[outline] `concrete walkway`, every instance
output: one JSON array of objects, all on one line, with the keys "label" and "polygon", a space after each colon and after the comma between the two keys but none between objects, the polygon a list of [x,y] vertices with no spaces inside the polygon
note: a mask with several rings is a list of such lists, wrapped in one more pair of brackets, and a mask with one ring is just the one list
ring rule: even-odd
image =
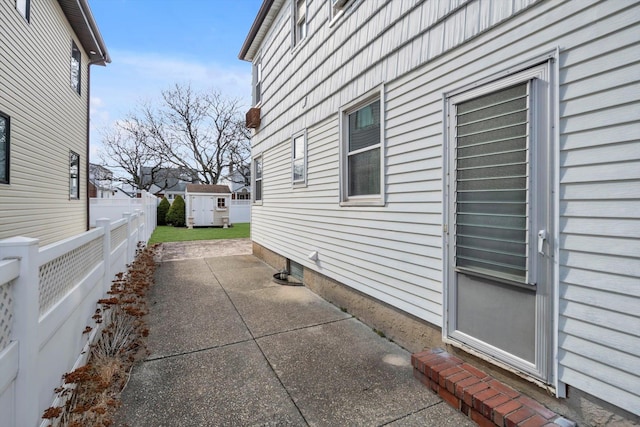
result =
[{"label": "concrete walkway", "polygon": [[373,332],[370,328],[303,287],[282,286],[271,281],[275,270],[251,255],[211,256],[228,254],[221,250],[210,253],[201,250],[192,252],[201,258],[190,258],[185,250],[183,259],[172,261],[166,256],[157,271],[155,285],[150,293],[149,342],[150,354],[144,362],[136,366],[124,391],[116,425],[133,427],[150,426],[235,426],[256,425],[335,426],[354,425],[377,426],[472,426],[470,420],[450,407],[413,377],[409,353]]}]

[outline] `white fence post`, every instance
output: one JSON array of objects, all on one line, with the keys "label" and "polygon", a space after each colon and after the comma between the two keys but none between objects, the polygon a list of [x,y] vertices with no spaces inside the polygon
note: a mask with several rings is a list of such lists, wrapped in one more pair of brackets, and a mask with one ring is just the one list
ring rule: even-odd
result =
[{"label": "white fence post", "polygon": [[101,218],[96,220],[96,229],[101,227],[104,229],[103,244],[103,257],[104,267],[103,294],[110,290],[111,285],[113,277],[115,273],[111,271],[112,266],[111,259],[111,224],[110,219],[106,218]]},{"label": "white fence post", "polygon": [[[39,406],[38,357],[39,349],[38,335],[39,303],[39,292],[38,239],[22,237],[15,237],[0,241],[0,259],[20,258],[20,274],[13,284],[14,308],[14,322],[10,340],[19,342],[19,368],[15,383],[15,405],[16,426],[36,427],[40,419]],[[0,423],[4,422],[0,418]]]},{"label": "white fence post", "polygon": [[144,240],[144,236],[143,232],[144,228],[144,221],[143,212],[140,208],[135,210],[136,220],[136,237],[135,239],[136,249],[137,247],[138,242]]},{"label": "white fence post", "polygon": [[127,265],[133,258],[133,254],[135,253],[135,248],[132,248],[131,239],[131,233],[132,223],[131,225],[132,218],[132,214],[129,212],[124,212],[123,216],[127,221],[127,232],[126,243],[127,247],[126,252],[127,253],[126,260]]}]

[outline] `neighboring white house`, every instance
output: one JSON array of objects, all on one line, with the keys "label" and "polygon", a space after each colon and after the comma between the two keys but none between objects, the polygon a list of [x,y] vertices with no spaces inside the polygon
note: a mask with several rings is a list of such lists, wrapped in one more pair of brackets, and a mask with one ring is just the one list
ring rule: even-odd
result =
[{"label": "neighboring white house", "polygon": [[[252,139],[253,179],[252,238],[257,256],[304,271],[304,279],[326,296],[350,288],[396,311],[390,321],[378,320],[392,338],[411,350],[444,345],[456,354],[471,354],[523,379],[517,386],[537,393],[536,383],[557,397],[553,402],[561,412],[593,424],[602,408],[637,421],[640,408],[640,2],[633,0],[598,1],[413,0],[265,0],[240,52],[240,59],[253,62],[253,107],[247,115],[247,125],[255,129]],[[359,316],[376,320],[377,308]],[[420,333],[407,326],[419,319]]]},{"label": "neighboring white house", "polygon": [[43,246],[88,230],[88,120],[89,66],[94,64],[103,65],[111,61],[86,0],[5,0],[0,3],[0,63],[0,239],[15,236],[37,237]]},{"label": "neighboring white house", "polygon": [[200,183],[195,171],[188,171],[178,168],[164,168],[142,167],[141,174],[141,182],[143,188],[148,188],[148,192],[162,198],[165,197],[171,202],[179,195],[184,198],[186,186],[192,183]]},{"label": "neighboring white house", "polygon": [[221,178],[222,179],[218,182],[223,185],[228,185],[231,191],[233,201],[234,200],[251,200],[251,189],[250,166],[251,165],[247,164],[234,168],[230,165],[228,175]]},{"label": "neighboring white house", "polygon": [[98,198],[102,199],[107,198],[113,198],[116,193],[116,189],[114,186],[113,172],[103,166],[91,163],[89,163],[89,173],[88,184],[89,198]]},{"label": "neighboring white house", "polygon": [[185,208],[187,227],[201,226],[228,226],[230,222],[231,191],[227,185],[187,184],[185,191]]}]

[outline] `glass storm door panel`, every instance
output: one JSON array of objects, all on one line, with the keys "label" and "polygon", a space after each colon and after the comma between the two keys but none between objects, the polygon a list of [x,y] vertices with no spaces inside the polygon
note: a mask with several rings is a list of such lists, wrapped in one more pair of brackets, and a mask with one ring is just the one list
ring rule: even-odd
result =
[{"label": "glass storm door panel", "polygon": [[[454,340],[507,363],[540,379],[548,380],[547,357],[548,321],[541,319],[549,313],[547,301],[549,270],[544,256],[549,247],[546,238],[549,200],[547,174],[538,172],[539,165],[548,166],[547,156],[544,111],[540,106],[546,105],[545,84],[531,71],[518,76],[449,98],[448,209],[449,234],[447,238],[448,298],[447,335]],[[539,67],[543,75],[546,67]]]}]

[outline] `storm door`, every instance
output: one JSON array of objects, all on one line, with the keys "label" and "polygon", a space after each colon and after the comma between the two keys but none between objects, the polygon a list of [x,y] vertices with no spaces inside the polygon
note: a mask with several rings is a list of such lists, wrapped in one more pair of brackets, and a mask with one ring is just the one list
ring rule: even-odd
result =
[{"label": "storm door", "polygon": [[448,118],[446,210],[446,258],[447,313],[445,335],[453,342],[505,363],[545,382],[550,381],[549,362],[551,312],[549,304],[551,287],[551,250],[550,177],[552,169],[549,157],[550,121],[548,63],[446,98]]}]

